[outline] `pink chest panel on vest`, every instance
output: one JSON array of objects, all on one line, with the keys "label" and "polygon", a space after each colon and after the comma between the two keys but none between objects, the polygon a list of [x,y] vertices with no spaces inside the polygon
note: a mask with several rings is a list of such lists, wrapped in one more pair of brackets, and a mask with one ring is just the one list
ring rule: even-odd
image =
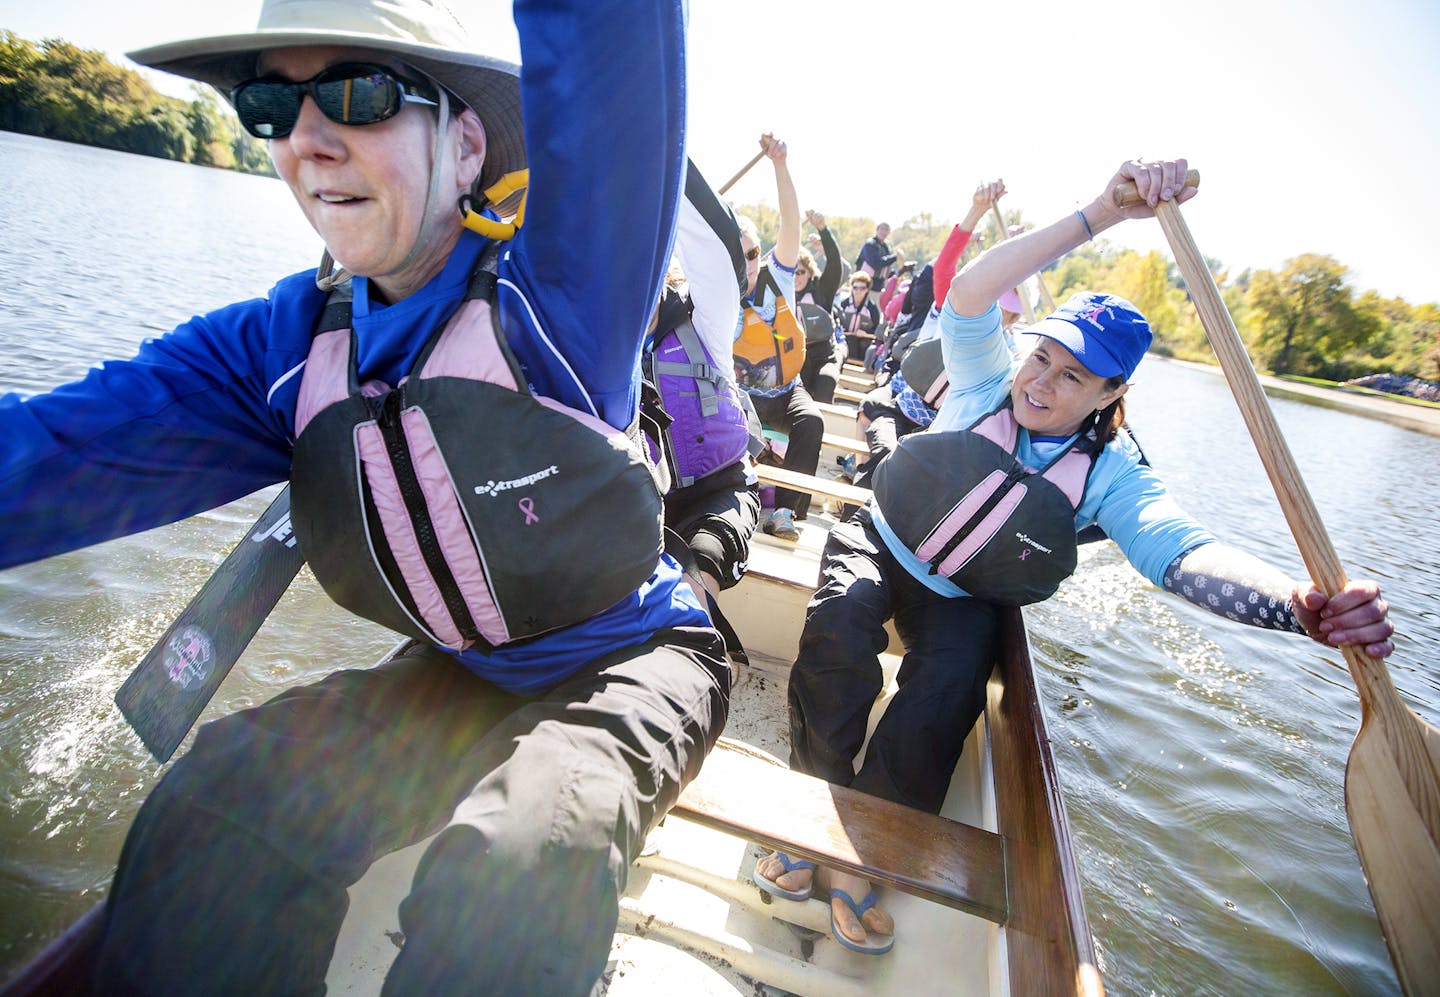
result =
[{"label": "pink chest panel on vest", "polygon": [[[507,644],[588,619],[636,590],[654,571],[660,551],[660,498],[644,458],[626,434],[587,414],[527,392],[485,297],[465,300],[398,386],[358,382],[350,327],[322,330],[312,344],[297,403],[292,517],[298,539],[321,585],[340,605],[393,629],[453,649]],[[595,537],[597,529],[610,534],[603,553]]]}]

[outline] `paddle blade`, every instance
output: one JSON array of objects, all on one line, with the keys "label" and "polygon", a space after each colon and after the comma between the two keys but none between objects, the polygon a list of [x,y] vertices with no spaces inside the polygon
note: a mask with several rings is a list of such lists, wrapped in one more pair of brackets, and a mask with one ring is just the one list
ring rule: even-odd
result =
[{"label": "paddle blade", "polygon": [[[1440,854],[1430,824],[1407,788],[1397,754],[1377,724],[1364,722],[1352,748],[1346,772],[1345,795],[1351,829],[1400,985],[1406,994],[1431,993],[1440,982]],[[1409,717],[1420,729],[1430,767],[1440,772],[1440,732],[1413,715]]]},{"label": "paddle blade", "polygon": [[115,697],[121,711],[154,757],[162,763],[169,759],[305,561],[291,533],[288,485],[276,498],[122,685]]}]

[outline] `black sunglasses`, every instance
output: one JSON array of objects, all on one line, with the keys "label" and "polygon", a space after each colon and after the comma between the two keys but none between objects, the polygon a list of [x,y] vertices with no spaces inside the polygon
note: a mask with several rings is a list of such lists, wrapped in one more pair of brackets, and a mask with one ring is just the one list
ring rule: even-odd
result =
[{"label": "black sunglasses", "polygon": [[408,101],[438,107],[438,94],[433,87],[401,78],[389,67],[367,63],[341,63],[327,68],[309,80],[298,82],[261,78],[242,82],[231,92],[231,102],[243,127],[251,134],[260,139],[279,139],[289,135],[298,119],[303,98],[308,92],[318,108],[328,119],[341,124],[360,126],[384,121],[396,115]]}]

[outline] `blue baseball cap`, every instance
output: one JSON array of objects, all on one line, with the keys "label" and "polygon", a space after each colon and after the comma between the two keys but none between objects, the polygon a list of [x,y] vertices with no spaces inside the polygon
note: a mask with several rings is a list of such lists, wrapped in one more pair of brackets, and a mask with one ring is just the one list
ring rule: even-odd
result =
[{"label": "blue baseball cap", "polygon": [[1152,333],[1148,322],[1132,303],[1117,296],[1093,292],[1081,292],[1074,295],[1047,317],[1025,331],[1055,340],[1067,349],[1092,373],[1105,378],[1119,376],[1130,378],[1152,342]]}]

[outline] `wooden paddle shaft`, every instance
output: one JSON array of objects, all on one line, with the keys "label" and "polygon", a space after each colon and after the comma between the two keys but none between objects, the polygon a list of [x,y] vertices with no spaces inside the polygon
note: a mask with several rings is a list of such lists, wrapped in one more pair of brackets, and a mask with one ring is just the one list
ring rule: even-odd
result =
[{"label": "wooden paddle shaft", "polygon": [[[1433,984],[1437,945],[1433,927],[1411,914],[1426,903],[1414,884],[1434,882],[1440,853],[1440,775],[1426,739],[1429,728],[1403,704],[1383,662],[1350,645],[1340,648],[1355,681],[1362,706],[1361,732],[1347,772],[1347,802],[1359,849],[1399,978],[1408,993]],[[1242,413],[1306,565],[1317,588],[1330,596],[1342,589],[1348,579],[1271,410],[1259,380],[1230,315],[1176,203],[1168,199],[1158,204],[1155,213],[1171,246],[1210,341]],[[1368,760],[1355,780],[1357,756],[1367,725],[1381,735],[1418,820],[1405,829],[1387,827],[1372,787],[1354,784],[1369,779]],[[1138,202],[1134,185],[1125,183],[1112,191],[1116,205]],[[1198,184],[1198,173],[1192,170],[1185,185]]]},{"label": "wooden paddle shaft", "polygon": [[758,152],[738,171],[718,189],[718,194],[723,195],[732,187],[755,165],[764,157],[765,153],[763,149]]},{"label": "wooden paddle shaft", "polygon": [[[1048,310],[1053,312],[1057,306],[1049,291],[1042,274],[1037,271],[1034,275],[1042,302]],[[1008,235],[1003,218],[996,202],[992,201],[991,208],[997,227],[1000,231],[1002,240],[1008,239]]]},{"label": "wooden paddle shaft", "polygon": [[[1023,286],[1014,288],[1021,303],[1026,323],[1033,325],[1036,319],[1033,308]],[[1008,232],[996,201],[992,201],[990,207],[998,233],[998,237],[1001,242],[1008,241]],[[1053,301],[1049,304],[1053,311]]]},{"label": "wooden paddle shaft", "polygon": [[[1170,244],[1213,349],[1235,397],[1313,581],[1326,595],[1333,595],[1347,584],[1346,574],[1275,418],[1240,336],[1176,202],[1166,200],[1158,204],[1155,214]],[[1363,691],[1373,687],[1383,697],[1385,689],[1396,695],[1382,661],[1356,651],[1350,667]],[[1133,182],[1116,186],[1111,194],[1117,206],[1133,205],[1140,200]],[[1186,179],[1186,187],[1199,185],[1199,173],[1191,169]],[[1436,804],[1437,826],[1440,826],[1440,804]],[[1349,662],[1351,648],[1343,648]]]}]

